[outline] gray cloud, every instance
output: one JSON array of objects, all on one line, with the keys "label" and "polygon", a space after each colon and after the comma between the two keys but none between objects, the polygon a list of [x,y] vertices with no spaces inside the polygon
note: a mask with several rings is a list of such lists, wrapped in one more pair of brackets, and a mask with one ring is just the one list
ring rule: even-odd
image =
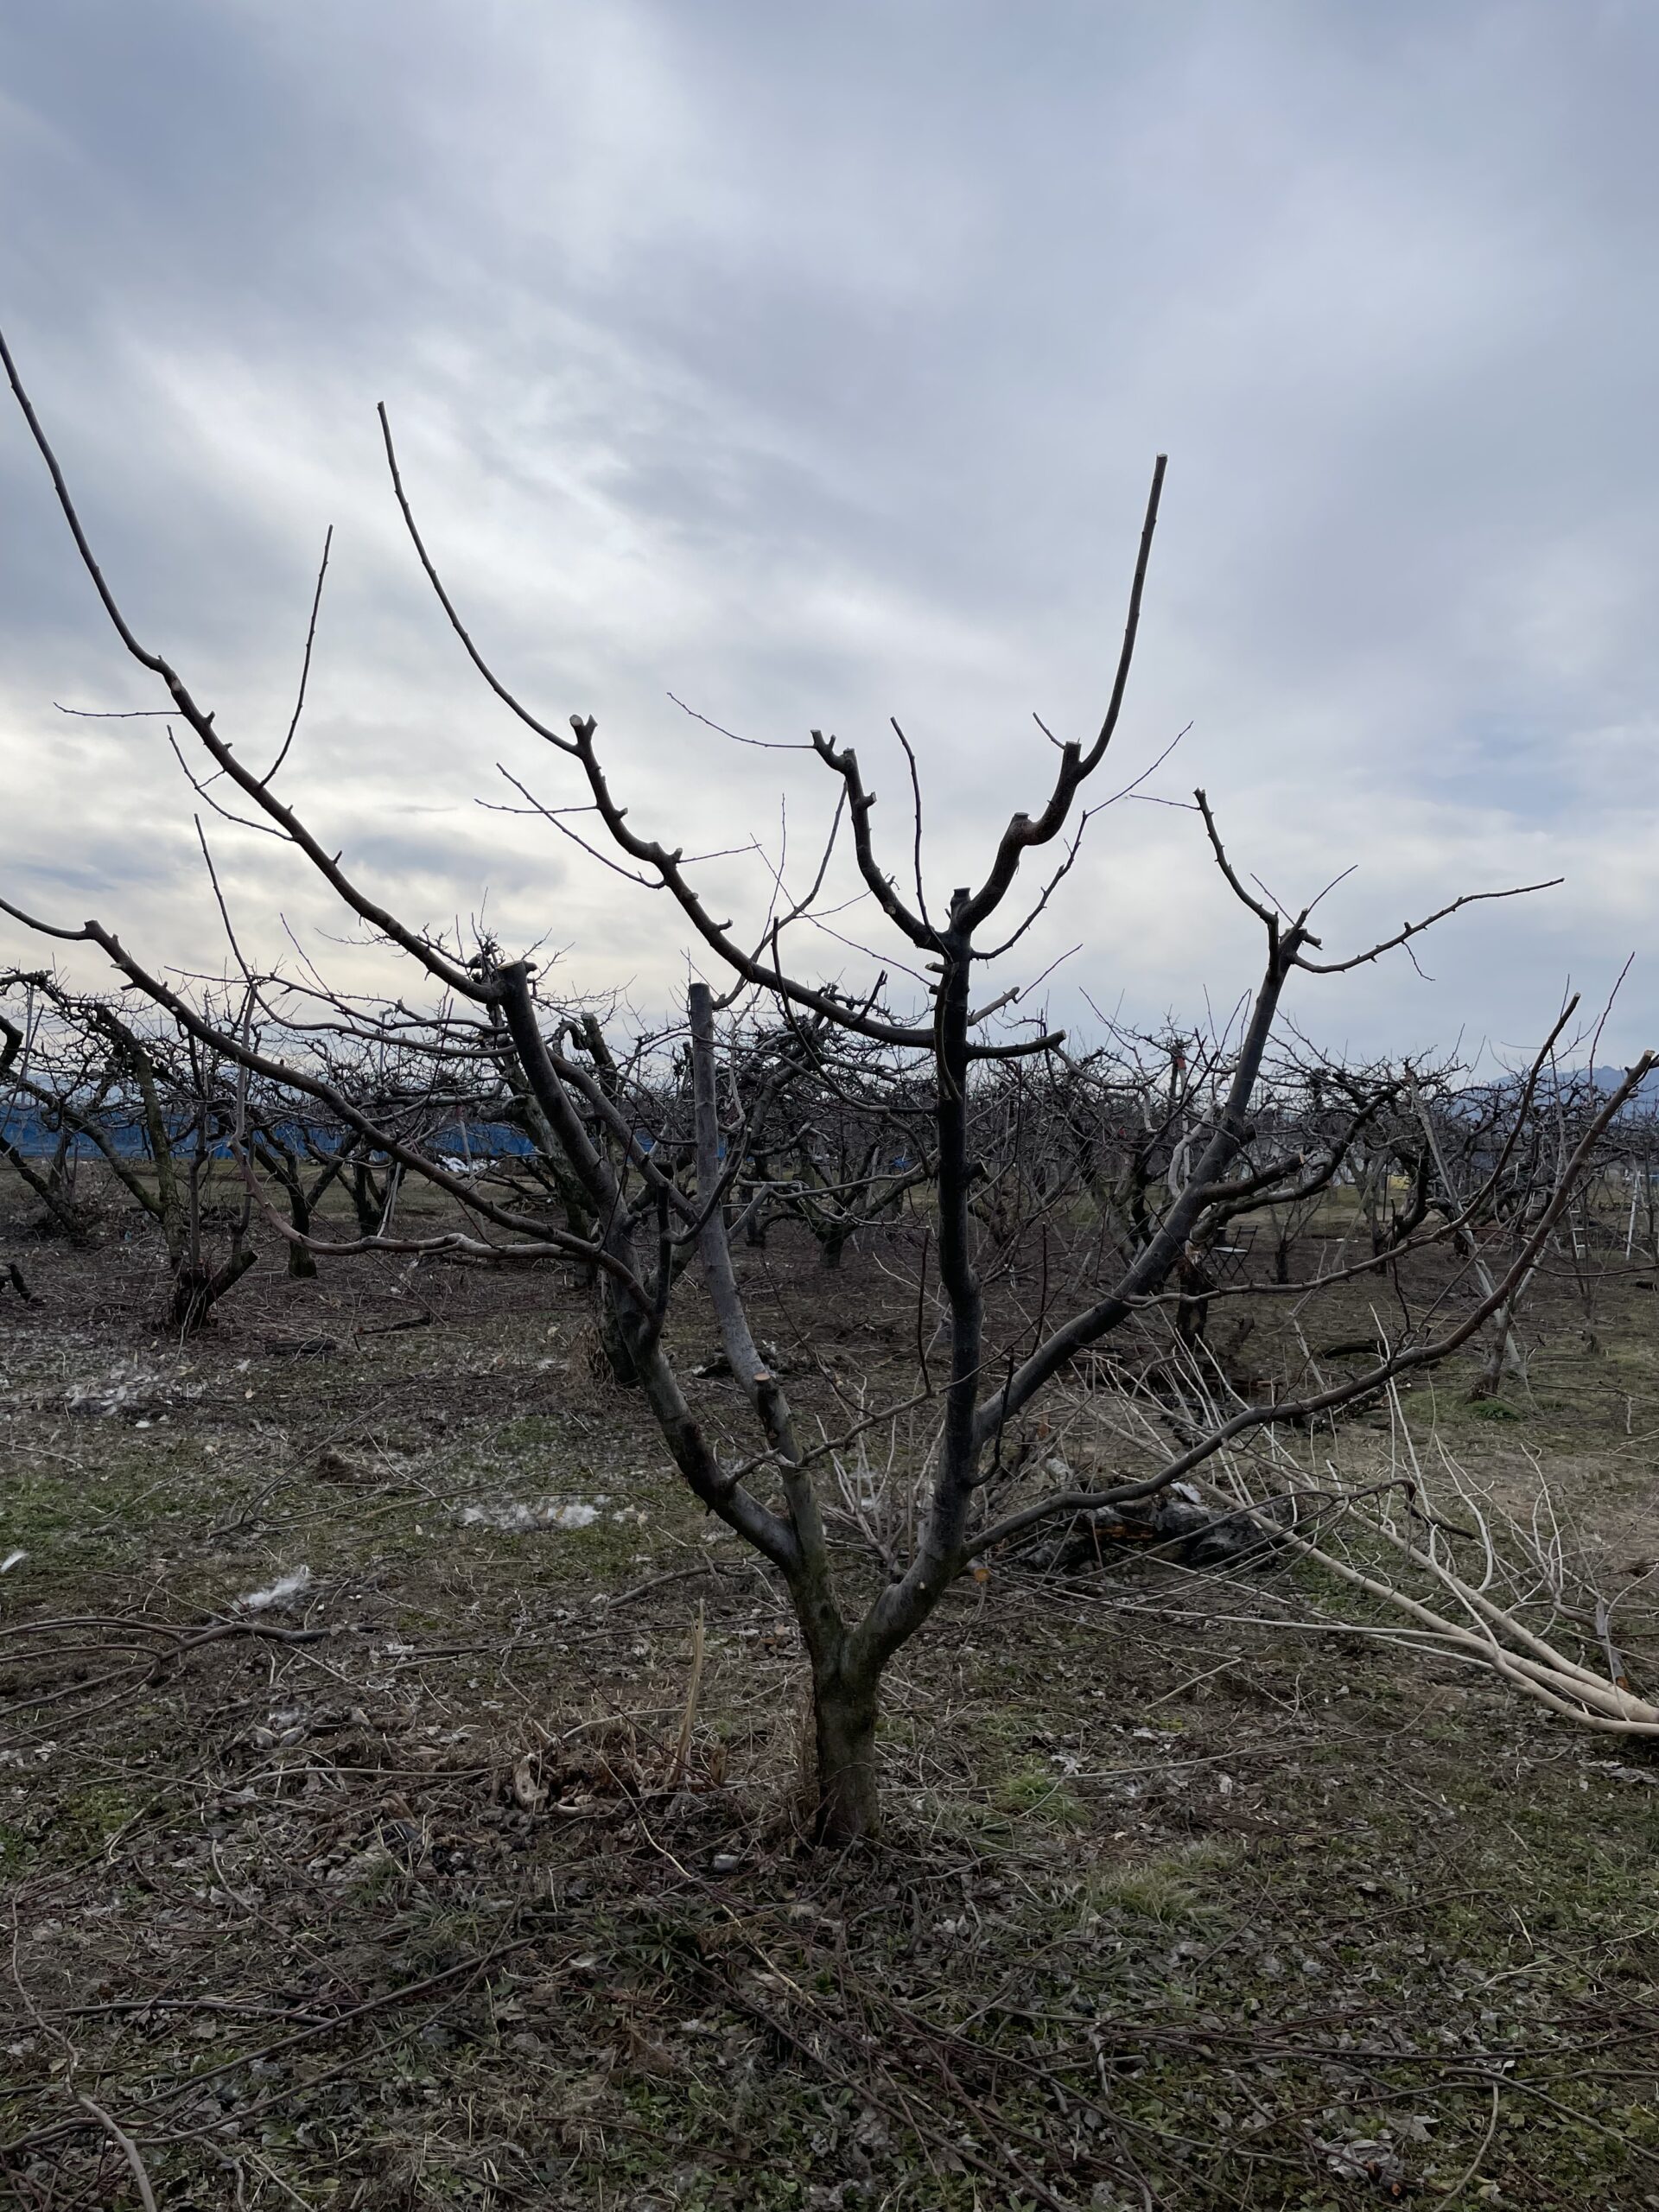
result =
[{"label": "gray cloud", "polygon": [[[863,0],[816,12],[743,1],[507,4],[80,0],[0,24],[0,188],[15,214],[1,251],[10,332],[132,619],[185,665],[227,728],[263,747],[285,723],[321,531],[336,524],[335,560],[292,792],[365,869],[438,920],[489,904],[498,925],[566,945],[572,978],[667,991],[681,969],[660,917],[543,827],[471,810],[503,763],[550,798],[570,797],[556,762],[481,695],[418,581],[385,490],[372,404],[386,397],[425,522],[483,643],[543,713],[597,712],[639,817],[708,848],[777,836],[783,783],[793,855],[823,796],[786,756],[727,751],[667,703],[669,690],[746,733],[795,738],[820,723],[860,742],[901,849],[903,779],[885,716],[901,716],[930,772],[929,854],[948,885],[1045,770],[1030,710],[1071,731],[1097,718],[1150,455],[1173,455],[1143,656],[1122,743],[1125,780],[1191,721],[1155,791],[1211,788],[1243,859],[1293,901],[1357,861],[1329,928],[1346,945],[1464,888],[1565,873],[1562,891],[1456,921],[1428,956],[1306,997],[1305,1020],[1376,1044],[1537,1033],[1568,975],[1593,992],[1653,936],[1659,853],[1658,452],[1648,428],[1659,324],[1647,278],[1658,168],[1648,114],[1659,21],[1615,0],[1356,8]],[[152,704],[104,633],[17,424],[0,437],[0,711],[10,880],[100,909],[157,957],[192,957],[212,917],[188,827],[192,802],[153,723],[67,727],[48,703]],[[1255,955],[1180,811],[1131,804],[1108,818],[1033,965],[1083,940],[1052,988],[1151,1013],[1231,996]],[[327,926],[327,904],[281,856],[213,833],[250,929]],[[1616,1042],[1659,1031],[1659,991],[1637,961]],[[719,894],[759,917],[765,870],[721,861]]]}]

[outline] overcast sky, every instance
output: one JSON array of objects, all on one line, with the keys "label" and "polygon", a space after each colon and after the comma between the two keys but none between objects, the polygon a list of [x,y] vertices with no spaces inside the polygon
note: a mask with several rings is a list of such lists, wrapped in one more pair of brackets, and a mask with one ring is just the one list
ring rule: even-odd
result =
[{"label": "overcast sky", "polygon": [[[570,982],[666,1000],[685,969],[663,901],[608,876],[550,828],[480,807],[514,799],[499,763],[553,805],[576,797],[567,767],[483,692],[419,577],[387,491],[373,405],[386,401],[424,528],[481,645],[547,721],[592,711],[635,823],[694,849],[760,839],[803,879],[828,816],[824,772],[806,758],[728,747],[667,695],[751,737],[798,741],[815,724],[858,745],[897,868],[909,857],[908,783],[886,718],[902,721],[924,766],[929,866],[940,894],[977,871],[1009,807],[1040,800],[1050,756],[1032,714],[1068,735],[1099,721],[1153,455],[1171,455],[1144,636],[1110,780],[1127,784],[1188,728],[1146,791],[1171,800],[1207,786],[1239,861],[1293,906],[1356,864],[1322,912],[1336,952],[1464,892],[1562,874],[1562,888],[1454,918],[1409,962],[1299,989],[1294,1014],[1321,1039],[1389,1050],[1539,1037],[1567,982],[1603,995],[1634,950],[1608,1052],[1659,1042],[1659,11],[1637,2],[1026,0],[60,0],[0,16],[0,310],[115,588],[140,636],[173,658],[240,747],[273,749],[288,719],[323,531],[336,531],[308,710],[283,789],[379,895],[416,921],[483,915],[503,938],[556,948]],[[157,721],[73,722],[54,710],[160,703],[107,633],[16,416],[0,419],[0,889],[59,922],[96,915],[149,957],[215,968],[224,957],[182,781]],[[1144,1020],[1229,1004],[1257,963],[1259,930],[1219,887],[1192,813],[1133,798],[1102,815],[1062,899],[1002,980],[1077,950],[1048,987],[1064,1016],[1093,1000]],[[320,891],[268,843],[209,823],[238,927],[274,953],[284,918],[307,948],[362,976]],[[758,859],[712,870],[722,912],[760,918],[770,879]],[[821,934],[796,959],[833,974],[854,956]]]}]

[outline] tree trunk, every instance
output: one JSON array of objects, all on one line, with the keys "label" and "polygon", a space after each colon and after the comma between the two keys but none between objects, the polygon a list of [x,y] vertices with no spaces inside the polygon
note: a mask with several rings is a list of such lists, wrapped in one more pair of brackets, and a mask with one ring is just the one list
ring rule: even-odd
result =
[{"label": "tree trunk", "polygon": [[187,1258],[175,1268],[168,1306],[162,1324],[169,1334],[186,1336],[193,1333],[203,1324],[213,1302],[213,1294],[209,1272],[191,1264]]},{"label": "tree trunk", "polygon": [[1176,1269],[1179,1291],[1176,1310],[1176,1332],[1179,1341],[1189,1350],[1196,1350],[1205,1344],[1211,1300],[1217,1286],[1199,1260],[1183,1255]]},{"label": "tree trunk", "polygon": [[614,1382],[624,1390],[640,1388],[641,1376],[629,1344],[626,1319],[620,1308],[620,1300],[613,1279],[607,1274],[599,1277],[595,1298],[595,1325],[598,1340]]},{"label": "tree trunk", "polygon": [[56,1172],[42,1177],[15,1146],[9,1141],[0,1145],[0,1157],[9,1161],[26,1185],[39,1198],[47,1212],[37,1233],[43,1233],[48,1225],[79,1244],[86,1240],[90,1224],[90,1212],[77,1206],[68,1194],[62,1177]]},{"label": "tree trunk", "polygon": [[[303,1244],[290,1243],[288,1247],[287,1272],[291,1279],[316,1279],[318,1271],[315,1255]],[[309,1202],[302,1190],[289,1189],[289,1205],[292,1227],[302,1236],[308,1236],[311,1230],[311,1212]]]},{"label": "tree trunk", "polygon": [[1471,1402],[1482,1402],[1497,1399],[1506,1376],[1516,1380],[1524,1388],[1529,1384],[1529,1362],[1514,1332],[1514,1301],[1507,1300],[1492,1317],[1491,1348],[1478,1379],[1470,1393]]},{"label": "tree trunk", "polygon": [[222,1266],[214,1270],[183,1257],[175,1266],[169,1304],[162,1325],[171,1333],[188,1338],[205,1324],[213,1306],[257,1261],[254,1248],[245,1244],[235,1247]]},{"label": "tree trunk", "polygon": [[385,1195],[377,1185],[372,1170],[366,1163],[355,1161],[353,1165],[352,1193],[360,1235],[365,1237],[375,1236],[379,1230],[385,1205]]},{"label": "tree trunk", "polygon": [[815,1731],[812,1821],[815,1840],[829,1846],[845,1846],[872,1838],[878,1828],[879,1809],[875,1754],[877,1702],[874,1688],[853,1689],[838,1676],[814,1681],[813,1706]]}]

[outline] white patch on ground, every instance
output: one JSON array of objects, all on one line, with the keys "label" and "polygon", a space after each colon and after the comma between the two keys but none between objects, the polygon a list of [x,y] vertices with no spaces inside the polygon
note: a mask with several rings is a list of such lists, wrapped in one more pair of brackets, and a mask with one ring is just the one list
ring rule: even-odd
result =
[{"label": "white patch on ground", "polygon": [[74,1415],[97,1417],[127,1416],[147,1427],[155,1417],[166,1418],[168,1407],[200,1398],[204,1385],[182,1379],[193,1370],[182,1364],[170,1372],[150,1369],[136,1360],[119,1362],[103,1377],[84,1378],[70,1386],[65,1394],[65,1408]]},{"label": "white patch on ground", "polygon": [[239,1609],[257,1611],[286,1606],[311,1586],[313,1577],[309,1566],[302,1565],[279,1578],[268,1586],[243,1595],[237,1602]]},{"label": "white patch on ground", "polygon": [[466,1505],[458,1516],[462,1526],[483,1527],[502,1533],[524,1533],[549,1529],[578,1529],[592,1526],[601,1516],[601,1508],[607,1502],[602,1496],[596,1503],[550,1499]]},{"label": "white patch on ground", "polygon": [[29,1554],[24,1548],[15,1548],[0,1561],[0,1574],[7,1573],[27,1560]]}]

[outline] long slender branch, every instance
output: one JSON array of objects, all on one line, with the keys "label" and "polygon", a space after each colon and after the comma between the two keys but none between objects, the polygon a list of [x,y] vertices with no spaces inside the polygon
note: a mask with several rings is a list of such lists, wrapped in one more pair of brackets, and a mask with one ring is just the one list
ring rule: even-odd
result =
[{"label": "long slender branch", "polygon": [[[283,832],[352,910],[452,989],[474,1000],[482,996],[476,979],[358,887],[299,818],[270,791],[264,780],[238,760],[230,744],[218,735],[212,714],[201,709],[167,659],[143,646],[129,626],[92,552],[59,463],[19,375],[3,334],[0,332],[0,359],[36,446],[49,473],[59,503],[83,563],[110,620],[130,656],[163,681],[179,711],[215,763]],[[67,938],[76,933],[56,929],[47,933]]]},{"label": "long slender branch", "polygon": [[1021,812],[1014,814],[1004,831],[988,874],[979,890],[969,898],[961,913],[962,926],[970,933],[998,907],[1013,883],[1025,850],[1052,841],[1063,829],[1077,791],[1100,765],[1116,732],[1126,692],[1138,635],[1144,591],[1166,467],[1166,456],[1158,455],[1154,466],[1132,583],[1126,623],[1111,694],[1099,733],[1086,753],[1075,743],[1065,745],[1050,800],[1035,819]]}]

